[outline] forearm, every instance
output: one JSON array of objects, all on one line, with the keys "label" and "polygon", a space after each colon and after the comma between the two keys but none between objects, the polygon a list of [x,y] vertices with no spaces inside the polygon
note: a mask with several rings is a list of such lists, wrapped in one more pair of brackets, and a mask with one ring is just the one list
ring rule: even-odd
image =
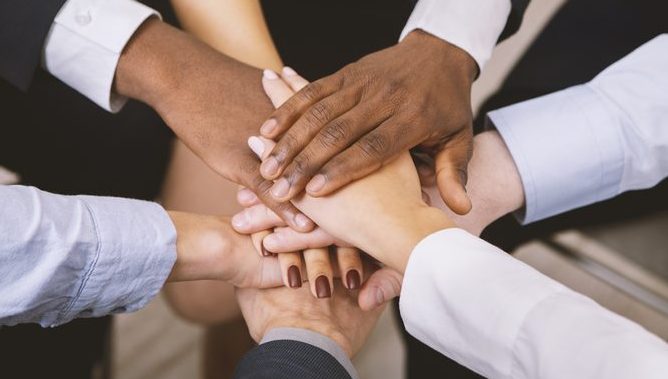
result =
[{"label": "forearm", "polygon": [[261,6],[259,0],[172,0],[172,4],[184,29],[217,50],[245,63],[256,67],[273,69],[279,71],[282,67],[282,62],[274,44],[264,19]]},{"label": "forearm", "polygon": [[436,187],[423,188],[429,196],[434,206],[442,210],[460,227],[475,235],[479,235],[488,225],[503,216],[522,208],[524,203],[524,191],[519,173],[511,155],[503,140],[496,131],[488,131],[475,136],[473,153],[469,166],[468,180],[466,188],[473,206],[470,212],[463,216],[453,213],[444,203]]},{"label": "forearm", "polygon": [[38,322],[44,326],[64,323],[78,317],[99,317],[110,313],[138,310],[156,295],[171,271],[176,257],[175,230],[164,210],[156,204],[137,200],[83,196],[64,196],[47,193],[30,187],[16,186],[0,186],[0,208],[4,214],[0,221],[0,230],[3,240],[0,250],[0,324]]}]

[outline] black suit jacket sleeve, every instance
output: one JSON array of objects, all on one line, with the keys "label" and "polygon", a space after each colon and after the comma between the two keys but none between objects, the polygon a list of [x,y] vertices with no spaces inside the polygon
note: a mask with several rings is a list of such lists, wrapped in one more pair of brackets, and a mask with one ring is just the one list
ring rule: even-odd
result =
[{"label": "black suit jacket sleeve", "polygon": [[234,379],[309,379],[313,378],[324,379],[352,379],[348,372],[332,355],[321,349],[307,343],[291,340],[277,340],[260,345],[245,355],[236,370]]},{"label": "black suit jacket sleeve", "polygon": [[66,0],[0,0],[0,77],[24,91],[28,88],[38,65],[39,65],[44,42],[55,17]]},{"label": "black suit jacket sleeve", "polygon": [[512,6],[506,25],[506,26],[501,35],[499,41],[503,40],[513,35],[520,27],[527,7],[531,0],[511,0]]}]

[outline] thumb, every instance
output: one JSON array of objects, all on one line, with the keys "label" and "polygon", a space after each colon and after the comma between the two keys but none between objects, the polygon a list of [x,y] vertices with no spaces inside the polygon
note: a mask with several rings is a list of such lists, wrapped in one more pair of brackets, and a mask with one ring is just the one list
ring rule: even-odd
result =
[{"label": "thumb", "polygon": [[373,310],[379,307],[400,295],[403,278],[402,274],[390,268],[381,268],[373,273],[367,280],[360,291],[358,298],[358,303],[361,309],[365,311]]},{"label": "thumb", "polygon": [[467,214],[471,210],[472,205],[465,188],[467,180],[467,173],[468,163],[472,154],[472,133],[470,128],[459,133],[445,144],[443,148],[436,156],[435,162],[436,182],[441,196],[446,205],[455,213],[461,215]]}]

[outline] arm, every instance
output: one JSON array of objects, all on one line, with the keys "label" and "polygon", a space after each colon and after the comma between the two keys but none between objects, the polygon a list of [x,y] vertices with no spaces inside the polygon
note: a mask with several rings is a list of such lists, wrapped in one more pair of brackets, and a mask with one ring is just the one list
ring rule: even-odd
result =
[{"label": "arm", "polygon": [[[299,230],[312,229],[312,223],[292,207],[275,203],[268,194],[268,183],[260,177],[255,159],[240,149],[247,137],[255,133],[263,117],[271,112],[272,107],[262,92],[260,83],[261,71],[218,53],[209,47],[159,20],[155,11],[133,0],[100,1],[88,0],[70,0],[66,1],[49,1],[47,5],[13,1],[3,2],[0,17],[14,17],[10,21],[2,23],[3,32],[0,38],[0,47],[7,47],[13,54],[3,55],[0,64],[0,75],[10,79],[16,73],[20,74],[16,84],[26,87],[34,69],[29,60],[38,60],[41,53],[46,70],[105,109],[118,112],[127,98],[133,98],[146,103],[155,109],[175,132],[177,136],[221,176],[251,188],[294,227]],[[44,33],[21,40],[23,23],[15,30],[10,27],[30,14],[36,17],[26,25],[37,25],[38,21],[46,25],[30,29],[31,34],[43,26]],[[21,46],[18,41],[37,44]],[[30,56],[28,61],[21,60],[23,55]],[[51,23],[46,24],[47,14]]]},{"label": "arm", "polygon": [[[172,0],[177,17],[185,30],[217,50],[247,64],[258,67],[282,68],[282,63],[266,27],[258,0]],[[161,201],[165,208],[205,214],[217,214],[230,215],[239,209],[233,198],[238,186],[228,180],[222,178],[180,141],[176,141],[161,196]],[[219,323],[240,316],[240,311],[234,298],[234,288],[228,283],[217,281],[193,281],[165,285],[165,293],[172,308],[183,317],[191,321],[207,324]]]},{"label": "arm", "polygon": [[[454,226],[443,214],[427,206],[421,201],[416,171],[409,158],[405,155],[379,171],[325,198],[300,197],[294,201],[296,205],[334,236],[359,247],[390,267],[404,274],[401,302],[402,316],[409,331],[419,339],[464,365],[488,377],[552,378],[562,377],[565,369],[571,377],[603,377],[624,378],[637,371],[649,377],[659,377],[668,364],[668,346],[658,338],[635,324],[604,309],[589,299],[566,288],[492,246]],[[265,149],[272,149],[271,141],[265,141]],[[501,140],[497,137],[489,141],[498,144]],[[629,353],[627,346],[638,348]]]},{"label": "arm", "polygon": [[636,324],[609,311],[583,295],[577,293],[550,279],[495,247],[461,230],[453,229],[436,233],[422,240],[413,250],[405,272],[400,303],[402,317],[408,331],[426,344],[486,377],[538,378],[589,377],[624,378],[635,376],[659,379],[668,368],[668,344]]},{"label": "arm", "polygon": [[155,203],[127,199],[84,196],[63,196],[46,193],[31,187],[13,186],[0,186],[0,207],[3,215],[0,219],[0,233],[3,237],[0,253],[0,324],[9,325],[38,321],[44,327],[58,325],[79,317],[97,317],[112,313],[136,311],[149,302],[166,281],[181,281],[211,279],[230,281],[237,285],[265,287],[280,284],[280,274],[276,260],[265,260],[248,253],[252,248],[249,239],[236,234],[225,219],[180,213],[168,213]]},{"label": "arm", "polygon": [[331,339],[321,334],[306,329],[292,328],[277,328],[271,330],[260,342],[259,346],[247,353],[239,363],[235,371],[235,379],[281,379],[304,378],[342,379],[352,379],[358,377],[352,363],[343,350]]},{"label": "arm", "polygon": [[[465,214],[472,207],[462,186],[466,183],[466,172],[471,150],[471,122],[470,91],[473,80],[491,54],[511,11],[510,0],[461,1],[421,0],[418,4],[397,45],[370,55],[306,87],[280,108],[266,121],[261,131],[264,137],[277,140],[277,146],[261,168],[263,177],[276,181],[271,193],[277,200],[286,201],[306,190],[311,196],[325,196],[346,184],[367,175],[408,149],[419,145],[430,150],[445,148],[451,151],[451,162],[441,170],[449,183],[446,202],[456,213]],[[525,1],[516,1],[513,16],[523,12]]]},{"label": "arm", "polygon": [[294,289],[280,288],[265,290],[246,289],[237,291],[238,300],[251,335],[261,345],[246,356],[237,368],[236,378],[359,378],[351,362],[351,358],[360,350],[382,312],[382,308],[369,312],[363,311],[357,306],[356,293],[347,291],[340,282],[336,280],[332,299],[327,301],[318,300],[310,296],[307,288]]},{"label": "arm", "polygon": [[668,175],[668,133],[664,127],[668,122],[668,105],[666,98],[668,87],[668,34],[655,38],[605,70],[588,83],[504,108],[490,113],[489,117],[504,140],[517,166],[524,187],[526,204],[519,217],[527,223],[616,196],[625,191],[652,187]]}]

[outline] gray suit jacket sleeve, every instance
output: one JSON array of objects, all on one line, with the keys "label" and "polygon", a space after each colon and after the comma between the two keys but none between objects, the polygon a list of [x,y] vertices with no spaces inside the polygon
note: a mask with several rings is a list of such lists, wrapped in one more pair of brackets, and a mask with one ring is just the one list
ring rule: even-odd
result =
[{"label": "gray suit jacket sleeve", "polygon": [[294,340],[274,340],[260,345],[247,354],[245,356],[237,367],[234,378],[239,379],[308,379],[312,378],[325,379],[353,379],[348,371],[334,356],[322,349],[308,343]]}]

